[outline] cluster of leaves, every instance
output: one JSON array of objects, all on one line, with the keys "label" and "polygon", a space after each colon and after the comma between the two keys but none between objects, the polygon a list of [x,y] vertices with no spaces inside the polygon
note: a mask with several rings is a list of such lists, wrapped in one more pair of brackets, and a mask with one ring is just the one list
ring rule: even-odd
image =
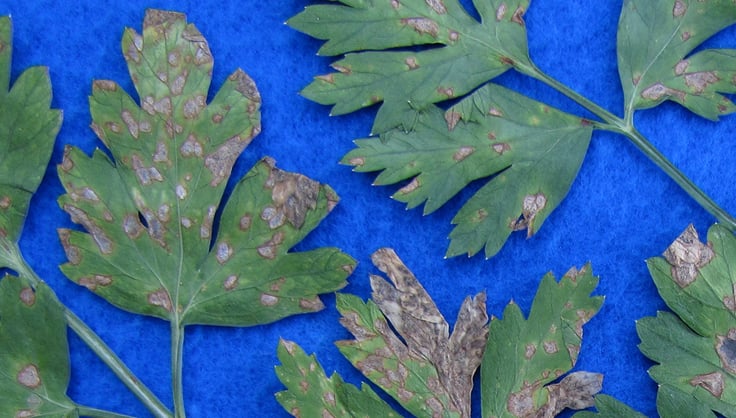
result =
[{"label": "cluster of leaves", "polygon": [[[723,49],[693,52],[704,40],[736,21],[736,4],[729,0],[696,1],[692,0],[625,0],[619,22],[618,41],[618,64],[624,95],[624,118],[619,118],[539,71],[529,57],[524,16],[530,0],[473,0],[480,22],[469,15],[457,0],[339,0],[343,4],[313,5],[288,21],[293,28],[327,41],[318,52],[323,55],[348,54],[332,65],[336,72],[317,77],[302,93],[318,103],[333,105],[331,114],[343,114],[381,102],[372,130],[376,137],[356,141],[357,147],[342,160],[361,172],[381,171],[374,184],[387,185],[410,180],[392,196],[412,208],[424,203],[424,214],[433,212],[474,180],[491,178],[455,215],[447,256],[472,255],[485,248],[486,258],[496,254],[513,231],[526,230],[531,237],[566,195],[585,156],[593,129],[607,129],[626,135],[675,179],[679,175],[661,159],[632,125],[634,111],[653,107],[668,99],[677,102],[701,116],[712,119],[736,111],[736,107],[723,93],[736,93],[736,51]],[[594,121],[571,115],[488,82],[510,68],[547,83],[595,113],[602,120]],[[444,111],[434,103],[464,97],[459,103]]]},{"label": "cluster of leaves", "polygon": [[[585,372],[570,373],[557,383],[551,384],[574,367],[580,350],[584,326],[599,310],[604,298],[590,295],[598,283],[588,266],[580,270],[572,269],[558,283],[550,273],[542,279],[527,319],[513,302],[506,307],[502,319],[493,317],[488,325],[484,293],[464,299],[453,332],[427,292],[391,249],[380,249],[372,257],[374,264],[390,278],[391,284],[378,275],[371,275],[372,300],[365,302],[353,295],[338,294],[338,309],[342,315],[341,322],[356,339],[336,343],[342,354],[369,379],[416,417],[471,417],[470,398],[476,368],[481,367],[482,416],[553,417],[566,408],[583,409],[594,405],[593,396],[601,389],[602,375]],[[365,384],[359,389],[345,382],[336,374],[328,378],[314,356],[308,356],[294,342],[282,341],[277,352],[282,363],[275,371],[288,389],[276,395],[284,408],[295,416],[399,416]]]},{"label": "cluster of leaves", "polygon": [[[206,101],[214,62],[204,36],[179,13],[148,10],[141,35],[129,28],[124,34],[122,48],[141,103],[137,103],[113,81],[95,80],[90,103],[94,130],[113,157],[99,150],[91,157],[68,145],[57,173],[67,193],[59,198],[59,204],[84,231],[61,229],[59,233],[68,261],[61,269],[72,280],[127,311],[158,317],[171,322],[175,414],[182,417],[181,362],[184,326],[191,324],[246,326],[268,323],[293,314],[318,311],[323,307],[318,295],[342,288],[356,261],[334,247],[294,253],[288,251],[320,223],[339,200],[333,189],[304,176],[279,170],[271,158],[264,158],[236,185],[226,203],[222,196],[235,160],[260,130],[260,97],[254,82],[241,70],[234,71],[209,105]],[[76,415],[82,409],[65,396],[69,370],[65,323],[70,317],[48,287],[26,266],[17,245],[30,198],[42,179],[61,121],[61,112],[48,109],[52,93],[45,69],[28,69],[7,93],[11,50],[9,17],[0,20],[1,139],[0,168],[0,265],[19,273],[0,281],[0,365],[3,394],[2,416]],[[214,231],[215,214],[220,212],[219,229]]]}]

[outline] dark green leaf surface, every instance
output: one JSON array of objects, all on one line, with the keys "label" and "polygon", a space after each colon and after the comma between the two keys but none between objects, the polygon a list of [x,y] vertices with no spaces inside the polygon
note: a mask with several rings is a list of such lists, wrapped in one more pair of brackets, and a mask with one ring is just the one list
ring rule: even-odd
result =
[{"label": "dark green leaf surface", "polygon": [[610,396],[601,394],[596,396],[595,397],[595,407],[598,412],[584,411],[577,412],[573,417],[576,418],[646,418],[646,416],[634,410],[621,402]]},{"label": "dark green leaf surface", "polygon": [[323,369],[314,355],[308,356],[299,346],[292,342],[281,340],[278,349],[278,355],[281,365],[276,366],[276,372],[281,382],[286,386],[287,390],[277,393],[276,398],[286,411],[297,417],[351,417],[360,418],[365,417],[388,418],[400,416],[367,385],[363,384],[360,389],[343,381],[337,373],[333,374],[329,379],[325,374]]},{"label": "dark green leaf surface", "polygon": [[[61,269],[72,280],[84,286],[121,308],[166,319],[182,326],[193,323],[243,326],[270,322],[292,314],[315,311],[323,308],[317,294],[341,289],[355,262],[334,247],[296,253],[287,252],[322,221],[338,200],[333,190],[301,175],[278,170],[270,157],[259,162],[235,187],[226,205],[220,200],[237,157],[260,131],[260,96],[253,81],[239,69],[231,75],[208,105],[206,101],[214,61],[203,35],[180,14],[149,9],[144,20],[142,35],[129,28],[124,34],[122,49],[141,102],[140,106],[113,81],[96,80],[90,102],[94,130],[111,152],[113,160],[99,150],[90,158],[75,148],[68,148],[57,172],[67,192],[58,202],[86,232],[63,230],[59,233],[69,260]],[[218,233],[212,228],[217,214],[222,211]]]},{"label": "dark green leaf surface", "polygon": [[619,71],[625,95],[625,111],[629,116],[634,110],[653,107],[666,100],[673,100],[701,116],[715,120],[721,115],[736,111],[736,105],[721,93],[736,93],[736,49],[704,50],[692,53],[704,41],[727,26],[736,23],[736,3],[730,0],[673,0],[667,1],[625,0],[618,29],[618,57]]},{"label": "dark green leaf surface", "polygon": [[365,303],[356,296],[339,294],[337,302],[343,324],[356,339],[337,342],[338,347],[345,357],[368,378],[398,401],[401,405],[417,417],[470,417],[470,396],[473,385],[473,376],[480,362],[488,330],[484,294],[465,298],[453,331],[450,335],[448,324],[430,297],[418,281],[391,249],[379,249],[372,257],[374,264],[390,278],[391,284],[378,276],[371,276],[373,299]]},{"label": "dark green leaf surface", "polygon": [[658,396],[658,408],[674,412],[678,404],[697,401],[700,406],[693,406],[693,411],[712,410],[729,417],[736,416],[736,335],[736,298],[734,294],[736,282],[736,271],[733,264],[736,259],[736,238],[721,225],[714,225],[708,232],[708,244],[701,243],[695,229],[691,226],[668,248],[663,257],[648,260],[649,269],[661,296],[676,315],[660,311],[656,317],[642,318],[636,325],[641,340],[640,351],[659,364],[651,368],[649,372],[652,378],[660,384],[660,392],[666,385],[671,393]]},{"label": "dark green leaf surface", "polygon": [[[425,109],[429,104],[461,96],[512,67],[530,67],[523,16],[529,5],[529,0],[487,0],[474,2],[483,21],[478,22],[467,13],[457,0],[400,0],[372,1],[342,0],[343,5],[312,5],[287,22],[292,27],[319,39],[327,40],[319,52],[324,55],[351,53],[333,64],[337,72],[318,77],[302,92],[306,97],[319,103],[333,105],[332,114],[343,114],[383,101],[372,130],[379,134],[399,125],[409,129],[414,111]],[[431,46],[421,50],[402,51],[390,50],[418,45]]]},{"label": "dark green leaf surface", "polygon": [[593,406],[593,397],[601,388],[602,376],[584,372],[570,374],[557,384],[545,386],[573,368],[577,360],[583,336],[583,327],[598,311],[603,302],[603,297],[590,297],[598,282],[587,266],[579,271],[571,270],[558,283],[550,273],[542,279],[527,320],[519,308],[513,301],[506,307],[502,319],[495,318],[491,321],[488,341],[481,368],[482,416],[513,417],[554,416],[565,408],[582,409]]},{"label": "dark green leaf surface", "polygon": [[593,130],[583,119],[559,111],[497,85],[488,84],[445,112],[434,106],[418,114],[413,131],[407,132],[397,129],[384,134],[380,139],[364,139],[356,141],[358,148],[344,156],[343,163],[354,165],[356,172],[382,171],[374,183],[379,185],[392,184],[411,178],[411,182],[399,190],[393,197],[413,208],[425,202],[424,212],[430,214],[472,181],[497,174],[470,199],[454,218],[453,223],[457,225],[450,235],[451,241],[447,256],[454,256],[465,253],[473,255],[485,247],[485,255],[489,258],[499,251],[514,230],[527,230],[527,236],[532,236],[566,195],[583,161]]},{"label": "dark green leaf surface", "polygon": [[0,403],[0,417],[77,417],[76,405],[66,395],[70,372],[65,319],[53,292],[42,282],[34,290],[26,279],[7,275],[0,282],[0,357],[0,392],[2,396]]},{"label": "dark green leaf surface", "polygon": [[62,115],[59,110],[50,109],[52,91],[47,69],[43,67],[32,67],[23,72],[10,89],[10,81],[12,50],[12,24],[9,17],[0,17],[0,241],[15,242],[19,238],[31,198],[41,181],[53,149],[53,144],[61,125]]}]

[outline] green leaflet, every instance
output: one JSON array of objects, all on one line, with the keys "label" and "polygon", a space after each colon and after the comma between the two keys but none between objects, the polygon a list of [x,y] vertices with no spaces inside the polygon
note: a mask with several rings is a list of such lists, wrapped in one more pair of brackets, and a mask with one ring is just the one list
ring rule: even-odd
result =
[{"label": "green leaflet", "polygon": [[[287,22],[292,27],[317,38],[328,40],[319,52],[324,55],[336,55],[355,51],[332,65],[338,72],[318,77],[302,93],[319,104],[333,104],[332,114],[343,114],[383,101],[373,126],[373,132],[380,133],[401,125],[410,130],[414,111],[424,109],[430,104],[462,96],[513,67],[532,67],[528,55],[523,15],[529,4],[528,0],[487,0],[474,2],[483,22],[474,20],[456,0],[388,0],[379,2],[342,0],[343,5],[312,5]],[[432,47],[418,51],[381,51],[424,44]]]},{"label": "green leaflet", "polygon": [[5,252],[20,236],[31,197],[40,183],[53,150],[53,144],[62,122],[62,112],[49,108],[52,95],[48,72],[45,67],[33,67],[24,71],[10,89],[10,76],[12,52],[12,25],[9,17],[0,17],[0,139],[0,219],[0,250],[0,266],[14,267]]},{"label": "green leaflet", "polygon": [[0,282],[0,354],[0,391],[2,398],[0,405],[0,417],[32,417],[43,416],[66,417],[79,417],[75,403],[68,398],[66,393],[70,372],[65,320],[58,301],[51,290],[43,283],[36,284],[35,290],[25,278],[6,275]]},{"label": "green leaflet", "polygon": [[514,230],[526,230],[528,236],[533,235],[566,195],[583,161],[593,130],[586,121],[559,111],[495,84],[488,84],[445,112],[434,106],[418,114],[413,130],[409,132],[396,129],[383,134],[380,139],[364,139],[356,141],[357,148],[346,155],[341,162],[355,166],[356,172],[382,171],[375,181],[377,185],[393,184],[412,177],[411,182],[399,190],[393,197],[413,208],[425,202],[424,212],[429,213],[437,209],[472,181],[497,174],[466,203],[452,221],[456,226],[450,235],[451,241],[446,256],[454,256],[465,253],[473,256],[484,247],[486,258],[495,255]]},{"label": "green leaflet", "polygon": [[702,42],[729,25],[736,23],[736,4],[729,0],[712,0],[705,2],[698,0],[655,1],[647,0],[626,0],[624,4],[619,24],[617,47],[619,70],[625,98],[625,112],[630,116],[634,110],[653,107],[666,100],[674,100],[700,116],[715,120],[721,115],[736,111],[736,106],[726,97],[718,93],[736,93],[736,50],[703,50],[690,55]]},{"label": "green leaflet", "polygon": [[646,418],[646,416],[636,411],[612,397],[603,394],[595,395],[595,407],[598,412],[584,411],[577,412],[573,417],[576,418]]},{"label": "green leaflet", "polygon": [[512,302],[506,307],[502,319],[492,318],[489,331],[489,338],[481,368],[482,416],[511,417],[553,416],[566,408],[583,409],[593,405],[593,397],[601,388],[602,375],[584,372],[571,373],[555,385],[547,385],[574,367],[580,350],[584,326],[598,311],[603,302],[603,298],[589,296],[599,281],[591,274],[590,267],[586,266],[579,271],[572,269],[558,283],[550,273],[542,279],[527,320],[518,306]]},{"label": "green leaflet", "polygon": [[[67,148],[58,173],[67,192],[58,202],[86,232],[59,230],[69,261],[61,268],[68,277],[124,309],[165,319],[180,327],[193,323],[240,326],[267,323],[294,314],[322,309],[318,294],[341,288],[355,261],[332,247],[297,253],[287,253],[324,218],[338,200],[333,190],[304,176],[276,169],[273,159],[266,158],[256,165],[235,187],[229,200],[220,209],[223,192],[235,160],[260,130],[260,96],[253,81],[239,69],[233,73],[208,105],[206,101],[213,61],[205,39],[181,14],[150,9],[146,14],[142,36],[128,28],[124,34],[122,48],[141,102],[140,106],[113,81],[95,81],[90,102],[94,130],[111,152],[113,161],[99,150],[90,158],[75,148]],[[222,211],[218,233],[213,228],[217,212]]]},{"label": "green leaflet", "polygon": [[282,364],[276,367],[276,372],[281,382],[286,386],[287,390],[277,393],[276,398],[286,411],[295,416],[310,417],[321,417],[325,416],[342,417],[382,417],[391,418],[400,416],[367,385],[363,384],[361,389],[344,382],[336,372],[328,379],[314,355],[308,356],[299,346],[292,342],[281,340],[278,349],[278,358]]},{"label": "green leaflet", "polygon": [[675,411],[678,404],[695,403],[691,416],[705,416],[696,411],[712,410],[729,417],[736,416],[736,360],[733,355],[736,344],[736,328],[734,324],[736,308],[734,290],[736,279],[733,262],[736,258],[736,237],[721,226],[715,225],[709,229],[707,245],[700,242],[697,232],[691,225],[666,251],[663,258],[648,259],[649,270],[661,296],[676,315],[666,312],[659,312],[656,317],[643,318],[637,322],[637,331],[641,340],[640,351],[659,364],[652,367],[649,372],[652,378],[660,384],[660,391],[667,387],[668,393],[658,395],[658,410]]}]

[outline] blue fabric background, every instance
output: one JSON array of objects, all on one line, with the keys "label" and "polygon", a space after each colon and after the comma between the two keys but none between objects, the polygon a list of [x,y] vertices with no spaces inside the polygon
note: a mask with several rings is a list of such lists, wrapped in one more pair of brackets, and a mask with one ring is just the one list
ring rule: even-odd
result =
[{"label": "blue fabric background", "polygon": [[[101,1],[0,0],[0,15],[12,14],[14,25],[14,78],[31,65],[48,65],[54,89],[53,106],[64,110],[64,121],[45,180],[34,199],[21,243],[28,260],[56,291],[60,299],[88,323],[165,403],[171,404],[168,323],[123,312],[64,278],[57,266],[66,260],[56,237],[56,228],[73,226],[54,201],[63,192],[54,172],[65,144],[74,144],[89,153],[101,144],[91,130],[87,98],[93,79],[112,79],[134,92],[119,46],[124,26],[140,29],[147,6],[184,12],[208,40],[215,59],[213,89],[218,89],[227,75],[240,66],[255,79],[263,98],[263,131],[240,158],[233,177],[238,178],[262,156],[273,156],[281,168],[302,173],[330,185],[341,195],[341,204],[297,249],[338,246],[360,262],[345,291],[368,298],[368,273],[377,273],[368,256],[379,247],[392,246],[421,280],[451,324],[465,295],[487,291],[489,313],[500,315],[506,303],[513,299],[527,313],[540,278],[550,270],[559,278],[570,268],[590,262],[601,281],[596,293],[607,297],[601,312],[588,324],[577,369],[605,373],[603,392],[619,398],[649,416],[655,416],[656,385],[645,373],[652,364],[639,353],[634,321],[664,308],[643,261],[662,252],[690,222],[704,235],[714,220],[623,137],[596,131],[586,159],[569,195],[532,240],[516,233],[496,257],[485,261],[483,257],[443,259],[452,215],[471,194],[467,191],[434,214],[422,217],[420,210],[405,211],[403,205],[388,198],[396,188],[370,186],[374,175],[353,173],[336,162],[353,147],[351,140],[368,135],[375,108],[340,117],[328,117],[329,109],[302,98],[298,93],[315,75],[328,72],[330,59],[314,55],[321,43],[285,26],[282,22],[302,10],[309,0],[257,1]],[[360,377],[332,344],[350,336],[339,324],[333,294],[323,298],[328,308],[317,314],[290,318],[270,325],[242,329],[193,326],[187,329],[184,372],[188,414],[193,417],[287,416],[272,395],[283,388],[273,371],[279,337],[297,341],[308,353],[315,352],[328,373],[337,370],[350,382],[359,383]],[[535,0],[526,15],[531,55],[540,68],[616,114],[622,114],[622,95],[617,73],[615,39],[621,0],[596,2]],[[736,167],[732,144],[736,117],[725,117],[719,124],[704,120],[671,103],[636,114],[637,126],[659,149],[730,213],[736,213]],[[149,413],[75,335],[70,333],[72,372],[69,393],[77,402],[142,417]],[[570,112],[588,113],[542,84],[510,72],[497,82]],[[736,48],[736,31],[732,27],[707,45]],[[480,413],[476,391],[476,416]]]}]

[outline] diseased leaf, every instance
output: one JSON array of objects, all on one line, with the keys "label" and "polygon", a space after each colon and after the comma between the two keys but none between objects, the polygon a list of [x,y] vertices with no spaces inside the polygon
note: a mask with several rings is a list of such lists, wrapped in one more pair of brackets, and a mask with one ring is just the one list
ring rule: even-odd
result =
[{"label": "diseased leaf", "polygon": [[277,393],[276,398],[286,411],[296,417],[401,417],[367,385],[363,384],[361,389],[344,382],[336,372],[328,379],[314,355],[308,356],[299,346],[292,342],[281,340],[278,349],[278,355],[281,365],[276,366],[276,372],[281,382],[286,386],[287,390]]},{"label": "diseased leaf", "polygon": [[495,256],[514,230],[527,230],[527,236],[532,236],[566,195],[583,161],[592,133],[592,128],[585,120],[564,113],[497,85],[488,84],[445,112],[434,106],[419,114],[412,132],[396,129],[382,135],[380,139],[363,139],[355,142],[359,146],[344,157],[342,162],[354,166],[356,171],[382,171],[374,183],[379,185],[392,184],[411,178],[410,182],[392,196],[412,208],[424,203],[424,212],[429,213],[439,208],[472,181],[497,174],[468,201],[452,221],[457,225],[450,235],[451,241],[446,256],[454,256],[465,253],[473,256],[484,247],[486,257]]},{"label": "diseased leaf", "polygon": [[34,290],[26,278],[7,275],[0,281],[0,354],[0,392],[2,396],[0,403],[0,416],[17,418],[49,416],[58,417],[78,417],[76,406],[66,395],[70,374],[69,357],[66,332],[66,323],[58,301],[51,290],[43,283],[39,283]]},{"label": "diseased leaf", "polygon": [[725,416],[736,416],[736,321],[736,295],[736,271],[733,264],[736,259],[736,237],[722,226],[715,225],[709,229],[708,244],[701,243],[697,233],[691,224],[665,252],[664,256],[648,260],[649,269],[661,296],[676,315],[660,311],[656,317],[643,318],[637,322],[637,331],[641,340],[640,349],[646,356],[658,363],[649,370],[651,377],[660,384],[660,391],[667,387],[668,393],[658,395],[658,409],[673,412],[682,403],[696,403],[692,406],[693,416],[704,416],[697,412],[705,409],[715,411]]},{"label": "diseased leaf", "polygon": [[470,399],[475,371],[480,364],[488,330],[484,293],[464,300],[452,335],[446,321],[422,286],[391,249],[381,249],[372,255],[373,263],[391,279],[391,285],[379,276],[372,275],[373,301],[363,302],[355,296],[342,294],[338,296],[338,309],[342,315],[341,323],[354,335],[354,339],[336,343],[346,358],[368,378],[387,392],[410,412],[419,417],[443,416],[448,417],[470,417]]},{"label": "diseased leaf", "polygon": [[[647,417],[612,397],[606,395],[600,394],[595,396],[595,407],[598,412],[584,411],[577,412],[572,416],[575,418],[645,418]],[[666,417],[666,415],[661,416]]]},{"label": "diseased leaf", "polygon": [[669,385],[661,385],[658,390],[657,397],[657,409],[660,417],[701,418],[716,418],[716,415],[703,403],[699,402],[691,394],[683,392]]},{"label": "diseased leaf", "polygon": [[593,396],[601,389],[602,375],[585,372],[576,372],[568,375],[556,384],[548,385],[574,367],[580,350],[584,326],[598,311],[603,302],[603,297],[590,297],[598,281],[587,266],[580,270],[573,269],[566,274],[558,284],[551,273],[543,278],[534,300],[528,319],[524,317],[518,306],[512,302],[506,307],[502,319],[493,318],[490,325],[489,336],[481,369],[482,415],[498,417],[527,417],[554,416],[566,408],[583,409],[594,405]]},{"label": "diseased leaf", "polygon": [[[339,200],[332,189],[304,176],[279,170],[271,158],[262,159],[235,187],[227,203],[221,202],[225,186],[237,157],[260,131],[260,96],[254,82],[240,69],[231,75],[208,105],[206,101],[214,61],[203,35],[180,14],[149,9],[145,17],[142,35],[129,28],[124,32],[122,49],[141,102],[140,106],[113,81],[95,80],[90,103],[94,131],[109,149],[112,159],[99,150],[91,158],[68,146],[58,172],[67,193],[58,200],[60,205],[86,232],[63,229],[58,231],[69,261],[62,268],[66,276],[125,310],[166,319],[177,325],[202,324],[243,326],[267,323],[292,314],[317,311],[323,306],[317,295],[341,288],[355,261],[335,248],[325,248],[297,253],[287,252],[318,224]],[[219,214],[219,231],[213,227]]]},{"label": "diseased leaf", "polygon": [[14,267],[7,262],[6,248],[16,242],[20,236],[30,200],[40,183],[53,150],[53,144],[62,122],[62,112],[50,108],[52,94],[48,70],[44,67],[33,67],[24,71],[10,89],[10,82],[12,51],[12,24],[9,17],[0,17],[0,140],[0,210],[0,267]]},{"label": "diseased leaf", "polygon": [[619,71],[624,91],[626,113],[630,115],[634,110],[653,107],[666,100],[675,101],[701,116],[715,120],[721,115],[736,111],[736,106],[723,93],[736,93],[736,50],[726,49],[709,49],[693,53],[705,40],[726,27],[736,23],[736,4],[730,0],[676,0],[662,1],[640,0],[626,0],[620,17],[618,35],[618,57]]},{"label": "diseased leaf", "polygon": [[[411,130],[414,110],[423,110],[430,104],[462,96],[513,67],[530,67],[523,16],[529,5],[529,0],[475,0],[474,4],[482,19],[480,23],[466,12],[457,0],[391,0],[381,1],[341,0],[342,5],[312,5],[287,22],[292,27],[319,39],[327,40],[319,52],[324,55],[336,55],[352,52],[332,65],[337,72],[317,77],[303,92],[306,97],[319,103],[333,105],[332,114],[343,114],[383,101],[372,131],[379,134],[399,125]],[[424,44],[426,48],[419,51],[391,50]]]}]

